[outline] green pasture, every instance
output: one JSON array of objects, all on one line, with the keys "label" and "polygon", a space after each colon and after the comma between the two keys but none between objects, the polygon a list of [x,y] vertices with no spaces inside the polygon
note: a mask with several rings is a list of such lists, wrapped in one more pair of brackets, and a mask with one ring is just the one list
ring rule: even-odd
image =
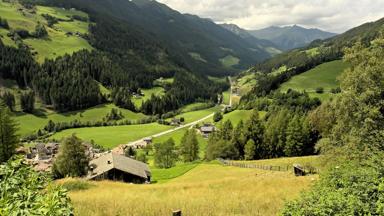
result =
[{"label": "green pasture", "polygon": [[51,138],[59,140],[70,135],[75,134],[80,138],[87,141],[94,140],[98,144],[103,146],[107,148],[113,148],[121,144],[127,144],[130,142],[162,132],[168,130],[172,128],[171,126],[160,125],[156,123],[152,123],[150,124],[132,125],[122,126],[100,127],[83,128],[66,130],[55,134]]},{"label": "green pasture", "polygon": [[28,114],[20,112],[15,113],[15,119],[19,125],[20,135],[27,135],[32,133],[42,128],[47,124],[49,120],[56,122],[70,122],[77,119],[82,122],[102,120],[111,110],[113,108],[119,109],[122,113],[125,119],[136,120],[142,119],[146,115],[139,113],[135,113],[131,111],[124,109],[118,108],[112,104],[106,104],[83,110],[64,113],[56,113],[54,112],[50,113],[44,110],[39,111],[35,114]]}]

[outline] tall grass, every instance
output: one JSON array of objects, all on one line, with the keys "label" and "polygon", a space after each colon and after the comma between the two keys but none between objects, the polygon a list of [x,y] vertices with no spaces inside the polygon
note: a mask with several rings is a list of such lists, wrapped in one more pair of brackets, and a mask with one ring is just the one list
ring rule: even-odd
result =
[{"label": "tall grass", "polygon": [[276,215],[282,207],[284,202],[297,197],[300,191],[308,188],[313,180],[317,176],[305,177],[294,177],[291,173],[285,172],[274,172],[262,171],[254,169],[244,169],[232,167],[226,167],[215,164],[202,164],[182,176],[163,184],[145,185],[133,185],[121,183],[109,182],[108,181],[95,183],[96,186],[84,191],[74,191],[70,193],[71,198],[74,204],[76,215],[92,215],[96,216],[107,215],[157,216],[166,215],[171,215],[172,210],[181,209],[184,215],[247,215],[251,216],[261,215],[265,216],[272,215]]}]

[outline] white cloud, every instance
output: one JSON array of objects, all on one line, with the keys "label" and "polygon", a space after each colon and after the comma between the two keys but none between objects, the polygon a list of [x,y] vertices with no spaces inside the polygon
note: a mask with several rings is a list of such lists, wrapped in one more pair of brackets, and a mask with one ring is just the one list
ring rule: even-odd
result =
[{"label": "white cloud", "polygon": [[247,29],[257,29],[273,25],[289,25],[296,24],[308,27],[313,27],[340,33],[363,23],[377,20],[384,17],[384,0],[157,0],[183,13],[189,13],[198,15],[205,18],[209,18],[220,23],[226,22],[236,24]]}]

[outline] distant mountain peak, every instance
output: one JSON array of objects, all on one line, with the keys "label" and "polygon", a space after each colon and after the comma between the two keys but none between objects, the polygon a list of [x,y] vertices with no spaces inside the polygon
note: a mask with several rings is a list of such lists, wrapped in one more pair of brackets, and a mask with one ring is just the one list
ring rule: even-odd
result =
[{"label": "distant mountain peak", "polygon": [[326,39],[335,36],[336,34],[324,31],[319,29],[313,28],[307,28],[297,25],[299,24],[293,24],[295,25],[281,27],[277,26],[272,26],[262,29],[249,31],[250,34],[257,38],[269,40],[278,46],[279,49],[284,50],[288,50],[305,46],[309,44],[313,41],[319,39]]}]

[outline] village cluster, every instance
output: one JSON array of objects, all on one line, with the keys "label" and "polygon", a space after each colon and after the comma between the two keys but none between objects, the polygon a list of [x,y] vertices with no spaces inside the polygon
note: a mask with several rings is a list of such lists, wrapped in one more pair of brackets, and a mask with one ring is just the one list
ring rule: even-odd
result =
[{"label": "village cluster", "polygon": [[[104,152],[99,149],[94,147],[91,143],[84,142],[83,144],[86,148],[86,155],[91,159],[89,165],[89,170],[88,174],[85,178],[88,180],[107,180],[120,181],[130,183],[150,183],[151,179],[151,172],[147,164],[126,156],[124,153],[127,148],[142,149],[153,142],[153,137],[148,137],[139,141],[121,145],[109,151]],[[40,143],[34,144],[28,147],[22,147],[18,149],[18,154],[24,154],[27,161],[29,163],[33,166],[35,170],[43,172],[50,171],[52,168],[54,159],[59,152],[60,143],[54,142],[50,142],[48,143]],[[197,128],[203,138],[208,138],[210,134],[214,132],[217,128],[212,124],[206,123]]]}]

